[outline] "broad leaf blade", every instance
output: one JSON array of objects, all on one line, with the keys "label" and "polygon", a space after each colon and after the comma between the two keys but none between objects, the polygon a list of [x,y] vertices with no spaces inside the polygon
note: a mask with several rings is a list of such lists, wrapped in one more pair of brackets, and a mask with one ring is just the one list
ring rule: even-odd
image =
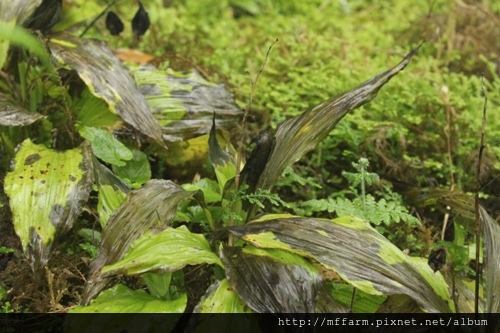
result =
[{"label": "broad leaf blade", "polygon": [[48,45],[53,55],[60,65],[76,70],[79,76],[85,83],[93,94],[106,102],[111,112],[116,114],[133,127],[163,146],[164,142],[159,124],[153,116],[144,97],[140,94],[130,73],[114,55],[104,42],[76,37],[66,34],[60,34],[51,38]]},{"label": "broad leaf blade", "polygon": [[318,271],[315,267],[300,256],[286,251],[274,249],[263,250],[252,247],[232,247],[224,246],[221,251],[221,257],[226,269],[226,275],[232,286],[245,303],[258,313],[308,313],[315,312],[316,306],[316,299],[322,281]]},{"label": "broad leaf blade", "polygon": [[102,292],[89,306],[80,306],[76,307],[69,312],[74,313],[180,313],[184,312],[187,302],[187,295],[183,294],[180,298],[170,301],[159,299],[142,290],[132,290],[121,284]]},{"label": "broad leaf blade", "polygon": [[196,71],[186,74],[175,72],[170,69],[163,71],[150,66],[137,68],[133,73],[140,91],[145,96],[154,116],[158,120],[165,138],[169,141],[184,141],[208,133],[211,127],[213,113],[217,113],[217,124],[219,128],[231,130],[240,119],[242,115],[241,110],[235,104],[233,95],[227,91],[223,85],[217,85],[204,80]]},{"label": "broad leaf blade", "polygon": [[5,190],[10,198],[10,206],[13,212],[14,227],[21,240],[23,250],[29,258],[33,271],[44,267],[50,256],[52,244],[56,235],[61,235],[70,230],[89,196],[93,179],[91,153],[88,145],[82,145],[82,147],[62,152],[49,149],[42,145],[37,145],[28,140],[23,142],[15,157],[15,169],[7,175],[5,182]]},{"label": "broad leaf blade", "polygon": [[83,293],[83,303],[87,304],[94,297],[110,282],[102,277],[100,271],[105,266],[121,259],[135,240],[144,233],[151,229],[157,228],[162,229],[166,227],[175,216],[179,202],[193,195],[197,192],[187,192],[173,182],[164,180],[149,180],[141,189],[129,192],[127,196],[123,202],[110,218],[103,231],[99,254],[93,261],[90,268],[90,277]]},{"label": "broad leaf blade", "polygon": [[397,65],[391,69],[372,78],[356,88],[340,96],[326,101],[299,116],[286,121],[278,127],[276,135],[276,145],[261,176],[257,187],[267,189],[271,188],[287,166],[292,164],[322,141],[344,116],[350,111],[357,108],[373,99],[376,95],[379,89],[389,81],[394,76],[403,70],[417,52],[418,48],[412,51]]},{"label": "broad leaf blade", "polygon": [[499,223],[490,217],[482,206],[480,206],[479,211],[480,221],[484,230],[485,261],[484,264],[485,275],[484,275],[486,282],[485,288],[486,302],[486,313],[500,313],[500,300],[497,294],[500,289],[500,227]]},{"label": "broad leaf blade", "polygon": [[278,248],[293,252],[303,256],[313,258],[326,267],[334,271],[343,279],[364,292],[381,295],[405,294],[415,299],[424,310],[431,312],[449,312],[454,310],[452,302],[448,294],[448,287],[440,273],[434,274],[423,258],[412,258],[406,255],[370,226],[362,221],[352,217],[344,216],[331,221],[312,218],[298,218],[276,219],[229,228],[233,234],[259,247],[266,248]]},{"label": "broad leaf blade", "polygon": [[211,251],[210,246],[202,234],[191,233],[184,225],[176,229],[169,228],[159,233],[147,232],[135,241],[125,255],[120,261],[104,267],[101,272],[103,277],[107,277],[119,274],[135,275],[151,271],[173,272],[183,268],[187,265],[196,265],[205,263],[210,264],[216,264],[223,267],[222,263],[218,257]]}]

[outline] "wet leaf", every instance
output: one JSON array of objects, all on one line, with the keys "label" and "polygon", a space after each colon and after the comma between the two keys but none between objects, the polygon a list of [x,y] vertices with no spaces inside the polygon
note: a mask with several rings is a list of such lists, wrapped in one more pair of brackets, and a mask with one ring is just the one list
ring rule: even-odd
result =
[{"label": "wet leaf", "polygon": [[22,23],[31,15],[42,2],[42,0],[19,0],[15,1],[0,1],[0,19],[7,22]]},{"label": "wet leaf", "polygon": [[47,262],[50,257],[52,245],[56,236],[64,234],[72,228],[82,208],[89,196],[93,179],[92,164],[90,147],[83,145],[79,148],[62,152],[49,149],[42,145],[37,145],[28,140],[23,142],[16,155],[14,168],[12,172],[8,173],[5,182],[5,190],[10,198],[10,204],[13,214],[14,227],[21,241],[23,250],[28,257],[33,270],[41,269]]},{"label": "wet leaf", "polygon": [[170,69],[160,70],[150,66],[142,66],[132,70],[140,92],[145,96],[154,116],[162,127],[162,132],[166,140],[172,142],[185,140],[209,133],[212,124],[213,112],[216,116],[217,128],[229,131],[238,123],[242,115],[241,111],[235,104],[233,95],[227,91],[223,85],[216,85],[205,80],[195,70],[188,74],[183,74]]},{"label": "wet leaf", "polygon": [[171,181],[153,179],[149,181],[140,189],[128,193],[126,198],[110,218],[103,231],[98,255],[92,262],[90,268],[90,277],[83,293],[83,303],[87,304],[94,297],[107,285],[112,282],[102,277],[100,272],[103,267],[121,259],[135,240],[151,229],[165,229],[175,216],[179,202],[196,194],[196,192],[188,192]]},{"label": "wet leaf", "polygon": [[486,296],[486,307],[485,312],[490,313],[500,313],[500,300],[497,296],[500,286],[500,227],[499,223],[491,218],[484,208],[480,205],[479,210],[479,214],[481,226],[484,231],[484,244],[485,248],[484,271],[484,277],[486,281],[484,293]]},{"label": "wet leaf", "polygon": [[230,228],[231,233],[261,248],[277,248],[315,259],[327,268],[336,272],[341,278],[355,287],[369,294],[380,295],[405,294],[415,299],[422,308],[429,312],[453,312],[454,308],[448,293],[448,287],[440,273],[434,273],[424,259],[410,257],[405,254],[365,222],[353,217],[346,216],[331,220],[326,220],[311,218],[304,218],[266,219],[262,222],[251,223],[244,226]]},{"label": "wet leaf", "polygon": [[378,90],[390,80],[394,76],[403,70],[417,52],[418,48],[412,51],[396,66],[372,78],[351,91],[326,101],[299,116],[293,118],[282,123],[278,128],[276,134],[276,145],[270,158],[261,176],[257,187],[267,189],[271,188],[275,183],[286,167],[295,162],[322,141],[344,116],[350,111],[361,106],[374,98],[377,94]]},{"label": "wet leaf", "polygon": [[130,275],[135,275],[151,271],[168,272],[176,271],[183,268],[187,265],[196,265],[205,263],[210,264],[216,264],[223,267],[222,263],[218,257],[211,251],[210,246],[202,234],[191,233],[184,225],[178,228],[169,228],[161,232],[156,234],[151,231],[146,232],[133,243],[123,258],[119,261],[104,267],[101,272],[103,277],[107,277],[119,274]]},{"label": "wet leaf", "polygon": [[47,45],[60,66],[76,70],[79,76],[85,83],[94,95],[104,100],[108,106],[110,111],[118,115],[127,123],[162,146],[164,145],[160,127],[158,123],[151,113],[145,99],[139,92],[129,72],[107,46],[104,42],[80,38],[66,34],[57,34],[51,38]]},{"label": "wet leaf", "polygon": [[29,111],[10,102],[1,95],[0,96],[0,125],[7,126],[24,126],[29,125],[33,123],[38,120],[47,117],[37,113],[29,112]]},{"label": "wet leaf", "polygon": [[180,313],[184,312],[187,302],[187,295],[183,294],[179,299],[169,301],[160,299],[142,290],[132,290],[121,284],[102,292],[89,306],[79,306],[72,309],[69,313]]},{"label": "wet leaf", "polygon": [[265,313],[306,313],[315,312],[317,295],[322,281],[317,269],[302,257],[293,253],[277,249],[259,249],[250,246],[245,248],[224,246],[221,250],[221,258],[226,268],[226,276],[232,287],[246,304],[256,312]]}]

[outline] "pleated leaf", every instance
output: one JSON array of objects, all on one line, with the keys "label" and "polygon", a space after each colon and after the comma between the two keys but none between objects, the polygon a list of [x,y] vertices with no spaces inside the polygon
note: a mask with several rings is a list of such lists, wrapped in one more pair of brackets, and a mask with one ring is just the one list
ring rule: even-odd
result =
[{"label": "pleated leaf", "polygon": [[105,101],[111,112],[118,115],[128,124],[163,146],[164,142],[159,124],[153,116],[143,95],[139,92],[133,79],[128,70],[102,41],[80,38],[66,34],[59,34],[52,37],[47,44],[52,54],[60,66],[75,70],[88,87],[91,93]]},{"label": "pleated leaf", "polygon": [[299,116],[295,117],[284,122],[278,127],[276,134],[276,144],[265,168],[259,179],[258,188],[268,189],[272,187],[285,168],[295,162],[322,141],[344,116],[350,111],[361,106],[374,98],[381,87],[385,85],[390,79],[406,67],[412,58],[417,53],[418,47],[412,51],[396,66],[370,79],[351,91],[343,94],[339,97],[331,98]]},{"label": "pleated leaf", "polygon": [[242,112],[235,104],[233,95],[226,90],[224,86],[211,83],[203,79],[195,70],[187,74],[175,72],[170,69],[166,70],[160,70],[150,66],[144,66],[134,70],[134,76],[140,91],[145,96],[154,116],[160,124],[165,139],[169,141],[184,141],[205,134],[209,133],[212,123],[212,116],[214,112],[217,116],[217,124],[218,128],[230,130],[241,120]]},{"label": "pleated leaf", "polygon": [[13,171],[7,174],[5,181],[5,190],[10,198],[10,204],[13,214],[14,229],[20,238],[23,250],[29,259],[33,270],[37,270],[43,267],[50,257],[52,245],[56,235],[61,235],[70,230],[74,224],[89,196],[93,179],[92,164],[90,148],[87,144],[75,149],[64,151],[56,151],[33,143],[28,139],[23,142],[17,152]]},{"label": "pleated leaf", "polygon": [[102,276],[105,277],[121,274],[130,275],[135,275],[151,271],[172,272],[183,268],[187,265],[210,264],[216,264],[223,267],[222,263],[216,254],[211,251],[210,246],[205,238],[202,234],[191,233],[184,225],[178,228],[170,228],[156,234],[150,231],[138,238],[131,246],[123,258],[119,261],[110,265],[106,266],[102,269]]},{"label": "pleated leaf", "polygon": [[140,189],[128,193],[126,198],[109,219],[102,233],[102,237],[98,255],[92,262],[90,268],[90,277],[83,293],[83,303],[86,304],[111,282],[101,276],[101,269],[105,266],[114,263],[122,258],[136,239],[151,229],[165,229],[175,216],[179,202],[193,195],[197,192],[189,192],[172,182],[165,180],[150,180]]},{"label": "pleated leaf", "polygon": [[301,256],[290,252],[277,249],[260,249],[249,246],[244,248],[224,246],[221,250],[221,257],[226,269],[226,276],[232,287],[243,301],[253,310],[260,313],[306,313],[315,312],[317,295],[321,287],[322,280],[317,269]]},{"label": "pleated leaf", "polygon": [[484,231],[485,261],[484,259],[484,277],[486,281],[485,290],[484,292],[486,296],[486,313],[500,313],[500,300],[498,296],[498,293],[500,289],[500,227],[499,223],[491,218],[482,206],[479,206],[479,213],[481,226]]},{"label": "pleated leaf", "polygon": [[333,270],[343,279],[355,287],[367,293],[377,295],[406,294],[415,300],[427,312],[454,312],[454,307],[448,293],[448,287],[440,273],[434,273],[427,264],[426,259],[409,257],[374,229],[366,223],[353,217],[345,216],[330,221],[312,218],[295,218],[275,219],[269,218],[265,221],[252,223],[242,226],[230,228],[231,233],[261,248],[277,248],[285,250],[307,257],[315,259],[327,268]]}]

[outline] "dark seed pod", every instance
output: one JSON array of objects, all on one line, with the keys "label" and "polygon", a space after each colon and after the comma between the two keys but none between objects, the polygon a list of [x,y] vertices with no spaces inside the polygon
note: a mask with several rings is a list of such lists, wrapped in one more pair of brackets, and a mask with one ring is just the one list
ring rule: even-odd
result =
[{"label": "dark seed pod", "polygon": [[106,26],[109,31],[112,35],[119,35],[124,29],[124,25],[120,18],[119,18],[115,12],[111,11],[110,10],[107,14],[106,19]]},{"label": "dark seed pod", "polygon": [[149,15],[148,14],[145,10],[141,2],[139,2],[139,8],[134,17],[132,20],[132,30],[134,34],[138,37],[139,37],[145,34],[145,33],[148,29],[150,25]]},{"label": "dark seed pod", "polygon": [[428,264],[434,272],[435,272],[441,269],[446,262],[446,251],[444,248],[440,248],[432,251],[429,256],[428,260]]}]

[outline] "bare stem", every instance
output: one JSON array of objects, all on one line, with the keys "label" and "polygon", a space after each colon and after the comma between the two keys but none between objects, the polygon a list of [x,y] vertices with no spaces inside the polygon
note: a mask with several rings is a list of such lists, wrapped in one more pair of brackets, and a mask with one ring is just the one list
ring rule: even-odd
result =
[{"label": "bare stem", "polygon": [[475,194],[475,205],[476,227],[476,246],[475,269],[476,273],[475,286],[475,309],[476,317],[479,313],[479,296],[480,268],[479,264],[480,258],[481,225],[480,221],[479,212],[479,190],[481,189],[480,176],[482,157],[485,146],[484,142],[486,121],[487,99],[486,91],[484,87],[484,76],[482,76],[481,81],[481,89],[483,93],[484,99],[483,113],[482,117],[481,136],[478,159],[477,168],[477,174],[476,178],[478,189]]},{"label": "bare stem", "polygon": [[[271,45],[268,49],[263,63],[254,81],[251,80],[251,90],[249,99],[248,103],[245,107],[241,127],[241,134],[240,138],[238,142],[238,149],[236,165],[236,172],[234,184],[236,189],[238,189],[240,184],[240,178],[241,172],[240,167],[241,161],[241,157],[243,153],[244,129],[245,129],[246,121],[253,99],[258,80],[266,64],[271,50],[278,40],[277,38]],[[232,233],[229,233],[228,244],[232,246],[233,240]],[[234,219],[230,217],[229,225],[234,227]]]},{"label": "bare stem", "polygon": [[244,131],[246,123],[247,116],[251,106],[253,99],[258,80],[267,62],[272,47],[278,42],[277,38],[271,45],[268,49],[263,63],[254,81],[252,81],[251,90],[249,99],[248,103],[244,109],[244,113],[242,121],[242,130],[239,142],[238,143],[238,150],[236,166],[235,185],[236,188],[239,188],[239,185],[241,170],[240,171],[241,158],[243,151]]}]

